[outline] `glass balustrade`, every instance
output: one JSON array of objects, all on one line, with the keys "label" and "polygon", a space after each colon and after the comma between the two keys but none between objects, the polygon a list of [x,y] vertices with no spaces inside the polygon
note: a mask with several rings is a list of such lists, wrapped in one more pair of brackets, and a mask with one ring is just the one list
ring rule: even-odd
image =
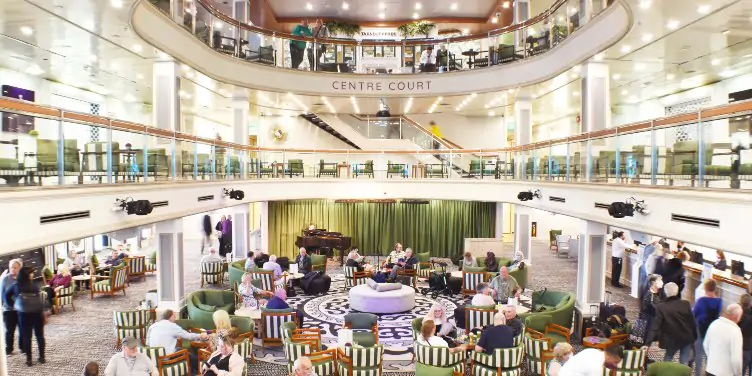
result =
[{"label": "glass balustrade", "polygon": [[[603,11],[613,1],[599,0],[587,1],[589,11],[580,7],[581,0],[558,0],[547,10],[525,23],[511,25],[482,34],[468,35],[456,34],[430,39],[378,40],[368,40],[335,37],[324,39],[298,37],[287,33],[268,30],[241,22],[215,8],[210,0],[152,0],[152,4],[208,46],[221,53],[253,63],[284,68],[335,73],[386,74],[433,72],[452,72],[491,67],[538,55],[556,46],[593,17]],[[435,46],[435,64],[428,66],[421,64],[421,56],[428,45]]]}]

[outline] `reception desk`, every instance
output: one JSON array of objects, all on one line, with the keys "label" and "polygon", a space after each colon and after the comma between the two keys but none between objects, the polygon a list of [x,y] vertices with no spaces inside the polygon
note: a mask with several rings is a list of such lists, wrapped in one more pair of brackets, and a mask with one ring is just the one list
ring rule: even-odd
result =
[{"label": "reception desk", "polygon": [[[718,282],[719,291],[719,295],[723,300],[725,305],[738,302],[740,296],[747,292],[748,280],[739,276],[731,275],[730,270],[724,271],[713,270],[712,278]],[[636,249],[627,249],[623,262],[621,279],[621,283],[630,287],[630,295],[638,299],[639,292],[637,284],[632,282],[638,280],[639,274],[639,263]],[[696,291],[702,283],[701,278],[703,265],[687,261],[684,262],[685,276],[685,287],[682,293],[682,298],[694,304]],[[606,275],[611,277],[611,268],[610,251],[611,241],[606,244],[609,252],[606,269]]]}]

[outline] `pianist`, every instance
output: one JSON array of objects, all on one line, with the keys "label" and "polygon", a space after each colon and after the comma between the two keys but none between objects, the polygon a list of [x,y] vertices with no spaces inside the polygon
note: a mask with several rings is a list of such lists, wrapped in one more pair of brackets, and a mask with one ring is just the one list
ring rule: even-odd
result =
[{"label": "pianist", "polygon": [[315,223],[311,222],[308,227],[308,231],[312,231],[316,230],[316,226]]},{"label": "pianist", "polygon": [[301,247],[299,250],[300,254],[296,257],[295,262],[298,266],[299,273],[305,274],[311,272],[312,268],[312,262],[310,256],[308,256],[305,248]]},{"label": "pianist", "polygon": [[396,263],[400,261],[400,259],[405,259],[405,253],[401,243],[396,243],[394,249],[387,258],[382,265],[382,267],[393,268]]}]

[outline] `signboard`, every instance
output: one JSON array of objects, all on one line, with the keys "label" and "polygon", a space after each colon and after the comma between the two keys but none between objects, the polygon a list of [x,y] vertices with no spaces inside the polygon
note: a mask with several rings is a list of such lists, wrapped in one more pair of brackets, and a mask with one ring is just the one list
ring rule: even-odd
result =
[{"label": "signboard", "polygon": [[360,38],[356,39],[369,40],[399,40],[402,38],[396,28],[362,28],[359,34]]},{"label": "signboard", "polygon": [[330,87],[335,91],[371,93],[430,93],[432,80],[401,80],[379,81],[372,80],[368,81],[355,79],[349,80],[345,79],[339,80],[333,80]]}]

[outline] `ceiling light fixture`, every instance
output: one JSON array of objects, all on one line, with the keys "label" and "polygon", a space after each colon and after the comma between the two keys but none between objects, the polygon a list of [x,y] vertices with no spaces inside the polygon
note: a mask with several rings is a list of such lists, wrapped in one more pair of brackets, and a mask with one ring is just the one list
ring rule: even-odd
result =
[{"label": "ceiling light fixture", "polygon": [[455,11],[459,8],[458,7],[457,3],[452,3],[450,7],[451,10]]},{"label": "ceiling light fixture", "polygon": [[42,74],[45,72],[37,65],[31,65],[24,71],[28,74],[37,76]]},{"label": "ceiling light fixture", "polygon": [[144,79],[144,75],[139,73],[138,75],[137,73],[137,78],[140,80]]},{"label": "ceiling light fixture", "polygon": [[347,2],[343,2],[342,5],[342,9],[347,10],[349,9],[349,4]]},{"label": "ceiling light fixture", "polygon": [[313,10],[313,5],[311,3],[307,3],[306,5],[306,9],[310,11]]},{"label": "ceiling light fixture", "polygon": [[21,33],[27,36],[31,36],[34,32],[34,29],[28,26],[21,26],[20,29]]},{"label": "ceiling light fixture", "polygon": [[419,2],[418,1],[415,5],[415,9],[418,10],[422,9],[422,4]]},{"label": "ceiling light fixture", "polygon": [[138,44],[136,44],[132,46],[132,49],[136,52],[141,52],[142,50],[142,46]]},{"label": "ceiling light fixture", "polygon": [[119,8],[118,9],[123,7],[123,1],[121,0],[111,0],[110,2],[112,7],[117,8]]},{"label": "ceiling light fixture", "polygon": [[498,17],[493,17],[491,20],[491,22],[495,24],[498,23]]},{"label": "ceiling light fixture", "polygon": [[223,25],[223,23],[219,21],[215,21],[214,24],[214,28],[218,30],[222,29]]},{"label": "ceiling light fixture", "polygon": [[653,35],[649,33],[645,34],[641,38],[643,42],[649,42],[653,39]]},{"label": "ceiling light fixture", "polygon": [[385,15],[383,12],[379,14],[379,18],[381,19],[385,19]]},{"label": "ceiling light fixture", "polygon": [[417,13],[413,13],[413,19],[419,19],[419,17],[420,17],[418,13],[416,12]]},{"label": "ceiling light fixture", "polygon": [[727,78],[733,76],[735,72],[732,70],[727,69],[719,73],[719,77],[720,76],[724,78]]},{"label": "ceiling light fixture", "polygon": [[603,53],[599,53],[594,56],[594,60],[599,62],[603,60],[604,55]]},{"label": "ceiling light fixture", "polygon": [[651,7],[652,3],[652,1],[650,0],[642,0],[641,2],[640,0],[639,7],[642,9],[647,9]]},{"label": "ceiling light fixture", "polygon": [[488,114],[489,117],[491,117],[495,116],[495,111],[489,111]]},{"label": "ceiling light fixture", "polygon": [[502,8],[507,9],[510,7],[510,1],[504,1],[502,4]]},{"label": "ceiling light fixture", "polygon": [[619,80],[621,77],[621,75],[617,73],[618,74],[615,74],[611,77],[615,80]]},{"label": "ceiling light fixture", "polygon": [[672,80],[676,77],[675,76],[674,74],[670,74],[670,73],[666,75],[666,79],[668,80]]},{"label": "ceiling light fixture", "polygon": [[730,30],[725,30],[723,31],[722,32],[723,35],[728,35],[730,32]]},{"label": "ceiling light fixture", "polygon": [[621,47],[620,51],[623,53],[627,53],[631,51],[631,46],[627,45],[625,45]]},{"label": "ceiling light fixture", "polygon": [[718,59],[714,59],[712,60],[711,61],[711,65],[716,66],[720,64],[720,60]]},{"label": "ceiling light fixture", "polygon": [[628,93],[628,91],[624,89],[621,91],[621,95],[627,95]]},{"label": "ceiling light fixture", "polygon": [[667,23],[667,27],[672,30],[675,30],[679,25],[679,21],[677,20],[669,20]]},{"label": "ceiling light fixture", "polygon": [[711,7],[709,6],[711,5],[700,5],[699,7],[698,5],[697,12],[700,14],[705,14],[709,13]]}]

